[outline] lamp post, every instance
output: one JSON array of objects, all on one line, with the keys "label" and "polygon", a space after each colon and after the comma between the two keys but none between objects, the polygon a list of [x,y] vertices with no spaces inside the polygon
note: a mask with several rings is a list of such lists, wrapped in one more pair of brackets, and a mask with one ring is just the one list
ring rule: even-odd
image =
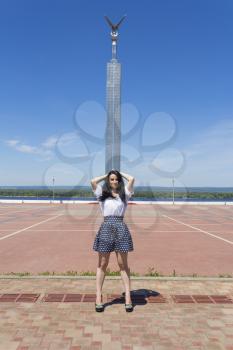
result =
[{"label": "lamp post", "polygon": [[54,176],[52,182],[53,180],[53,202],[54,200],[54,183],[55,181]]},{"label": "lamp post", "polygon": [[174,178],[172,179],[173,187],[173,206],[174,204]]}]

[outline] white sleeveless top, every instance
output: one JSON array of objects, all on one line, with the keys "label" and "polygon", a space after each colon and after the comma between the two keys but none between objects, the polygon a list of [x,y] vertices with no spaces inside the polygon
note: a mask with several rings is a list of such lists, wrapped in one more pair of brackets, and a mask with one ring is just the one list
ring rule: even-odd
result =
[{"label": "white sleeveless top", "polygon": [[[125,212],[128,202],[129,198],[134,194],[134,191],[132,192],[131,193],[125,185],[125,190],[126,204],[122,201],[119,195],[118,196],[114,198],[110,197],[106,198],[104,202],[99,201],[100,206],[103,216],[115,215],[116,216],[124,216]],[[93,190],[93,192],[97,198],[98,201],[100,199],[99,198],[102,194],[102,186],[98,184],[96,190]]]}]

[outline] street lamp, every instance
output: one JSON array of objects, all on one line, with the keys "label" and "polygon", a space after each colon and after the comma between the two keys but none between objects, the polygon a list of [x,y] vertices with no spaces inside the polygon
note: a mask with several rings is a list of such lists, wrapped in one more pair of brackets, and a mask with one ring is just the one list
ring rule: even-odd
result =
[{"label": "street lamp", "polygon": [[172,179],[173,187],[173,206],[174,204],[174,178]]},{"label": "street lamp", "polygon": [[53,180],[53,202],[54,200],[54,183],[55,181],[54,176],[52,182]]}]

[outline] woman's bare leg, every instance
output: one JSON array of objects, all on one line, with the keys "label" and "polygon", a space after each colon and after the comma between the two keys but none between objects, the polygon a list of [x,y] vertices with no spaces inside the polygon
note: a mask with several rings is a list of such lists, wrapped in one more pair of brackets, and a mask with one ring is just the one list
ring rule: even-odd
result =
[{"label": "woman's bare leg", "polygon": [[99,251],[99,258],[97,270],[96,275],[96,303],[98,304],[102,303],[101,297],[103,284],[104,282],[105,275],[109,260],[110,254],[111,253],[100,253]]},{"label": "woman's bare leg", "polygon": [[128,252],[118,252],[116,251],[117,258],[119,267],[120,267],[120,271],[122,279],[125,289],[125,300],[126,304],[133,302],[131,300],[130,292],[131,288],[130,277],[130,269],[128,266],[128,262],[127,260],[128,256]]}]

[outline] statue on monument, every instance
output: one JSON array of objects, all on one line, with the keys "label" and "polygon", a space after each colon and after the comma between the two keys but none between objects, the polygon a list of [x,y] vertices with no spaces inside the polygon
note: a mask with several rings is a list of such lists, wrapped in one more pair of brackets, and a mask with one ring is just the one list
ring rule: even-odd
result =
[{"label": "statue on monument", "polygon": [[125,14],[118,23],[114,25],[111,21],[107,16],[104,16],[106,20],[111,28],[112,29],[111,34],[112,41],[116,41],[117,39],[118,33],[118,29],[120,25],[126,16]]}]

